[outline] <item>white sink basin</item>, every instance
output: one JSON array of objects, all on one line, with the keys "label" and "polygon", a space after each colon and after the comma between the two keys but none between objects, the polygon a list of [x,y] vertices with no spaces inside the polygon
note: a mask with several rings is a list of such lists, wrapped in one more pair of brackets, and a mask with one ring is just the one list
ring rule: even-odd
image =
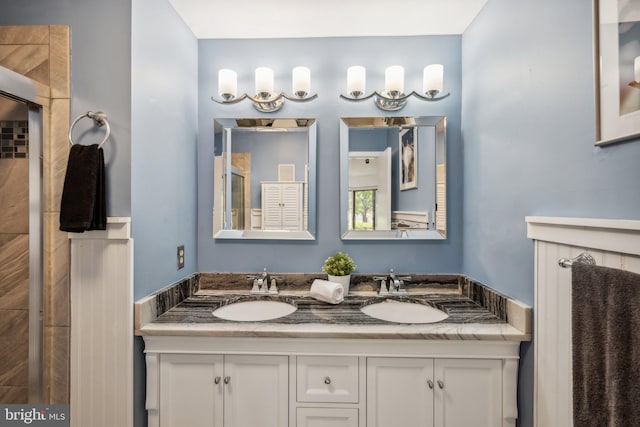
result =
[{"label": "white sink basin", "polygon": [[365,314],[371,317],[386,321],[400,323],[431,323],[440,321],[445,319],[449,316],[442,311],[427,305],[416,303],[391,300],[385,300],[385,301],[364,306],[360,310]]},{"label": "white sink basin", "polygon": [[297,307],[285,302],[270,300],[252,300],[233,303],[222,306],[211,313],[218,318],[233,321],[262,321],[276,319],[290,314],[296,311]]}]

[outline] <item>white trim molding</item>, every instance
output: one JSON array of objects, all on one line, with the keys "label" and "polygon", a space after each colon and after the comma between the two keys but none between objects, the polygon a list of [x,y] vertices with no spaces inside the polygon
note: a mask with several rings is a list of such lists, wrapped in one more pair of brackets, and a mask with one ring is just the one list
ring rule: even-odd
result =
[{"label": "white trim molding", "polygon": [[559,426],[572,427],[573,423],[572,403],[571,300],[571,268],[561,268],[558,262],[561,258],[571,259],[587,251],[598,265],[640,273],[640,220],[623,220],[543,217],[526,217],[528,237],[535,240],[535,271],[534,382],[534,426],[539,427]]},{"label": "white trim molding", "polygon": [[640,255],[640,220],[625,220],[553,217],[529,216],[525,218],[527,225],[527,237],[540,241],[552,242],[562,244],[631,254]]},{"label": "white trim molding", "polygon": [[71,244],[71,351],[70,355],[71,377],[71,427],[91,426],[96,427],[133,427],[133,241],[130,235],[130,218],[109,219],[105,231],[90,231],[83,233],[69,233]]}]

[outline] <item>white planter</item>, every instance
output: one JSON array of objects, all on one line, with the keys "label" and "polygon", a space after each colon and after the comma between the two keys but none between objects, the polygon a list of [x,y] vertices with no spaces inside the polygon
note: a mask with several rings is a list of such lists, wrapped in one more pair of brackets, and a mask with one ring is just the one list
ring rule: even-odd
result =
[{"label": "white planter", "polygon": [[341,284],[344,290],[344,296],[347,296],[348,294],[350,282],[350,275],[340,276],[336,276],[328,275],[328,280],[331,282],[337,283]]}]

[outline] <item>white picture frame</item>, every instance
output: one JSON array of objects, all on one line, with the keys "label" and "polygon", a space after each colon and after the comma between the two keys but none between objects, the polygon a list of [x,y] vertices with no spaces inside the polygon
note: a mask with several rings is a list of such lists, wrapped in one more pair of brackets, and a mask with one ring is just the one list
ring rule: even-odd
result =
[{"label": "white picture frame", "polygon": [[418,148],[417,133],[415,127],[401,129],[399,133],[399,148],[398,152],[399,164],[398,176],[400,185],[400,190],[403,191],[418,188],[417,184],[418,170]]},{"label": "white picture frame", "polygon": [[636,42],[640,37],[640,0],[594,0],[593,6],[594,16],[594,48],[596,115],[596,145],[604,145],[637,138],[640,134],[640,58],[640,44]]}]

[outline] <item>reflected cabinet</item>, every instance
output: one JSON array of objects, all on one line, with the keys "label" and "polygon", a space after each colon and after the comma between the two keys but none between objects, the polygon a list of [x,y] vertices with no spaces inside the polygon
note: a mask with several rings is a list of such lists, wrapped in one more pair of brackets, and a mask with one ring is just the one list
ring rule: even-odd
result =
[{"label": "reflected cabinet", "polygon": [[316,119],[261,119],[219,119],[214,121],[214,160],[213,237],[217,239],[254,239],[315,240],[316,218],[315,196],[316,188]]}]

